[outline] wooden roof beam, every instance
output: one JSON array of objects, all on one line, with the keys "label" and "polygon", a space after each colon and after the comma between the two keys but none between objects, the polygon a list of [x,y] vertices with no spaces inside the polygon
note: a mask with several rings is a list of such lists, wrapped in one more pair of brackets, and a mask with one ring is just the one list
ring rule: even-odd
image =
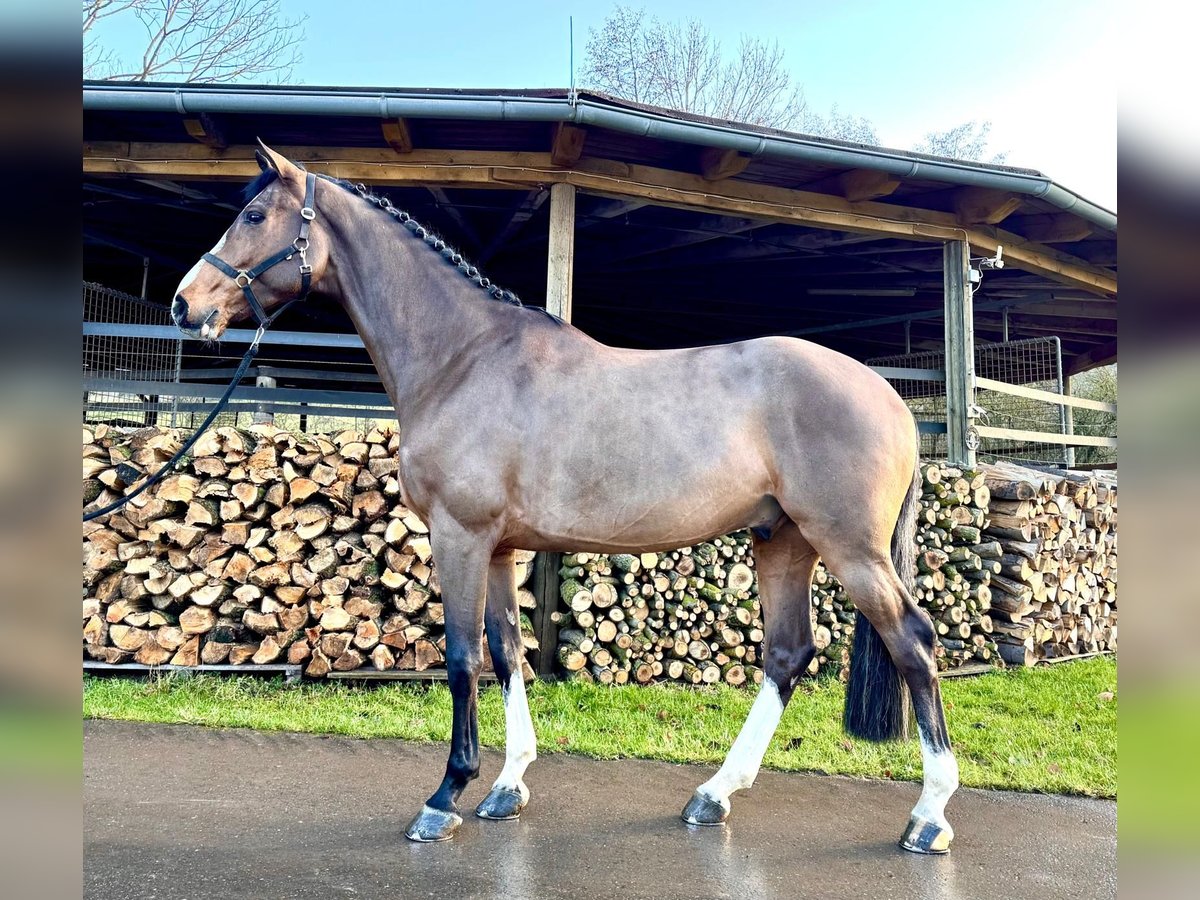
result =
[{"label": "wooden roof beam", "polygon": [[1001,222],[1021,206],[1022,198],[1014,193],[975,187],[957,189],[953,196],[953,205],[959,222],[965,225],[975,225],[980,224],[995,225]]},{"label": "wooden roof beam", "polygon": [[183,123],[186,131],[194,140],[212,149],[223,150],[228,146],[223,133],[209,114],[201,112],[198,116],[184,118]]},{"label": "wooden roof beam", "polygon": [[706,181],[718,181],[736,176],[746,169],[753,158],[749,155],[733,150],[726,150],[708,147],[701,150],[699,154],[699,172]]},{"label": "wooden roof beam", "polygon": [[889,173],[876,170],[862,169],[855,169],[846,172],[837,177],[838,192],[846,199],[852,202],[872,200],[892,194],[900,186],[900,180]]},{"label": "wooden roof beam", "polygon": [[[548,179],[549,154],[499,151],[416,150],[403,160],[364,148],[279,147],[280,152],[328,175],[378,184],[443,184],[502,189],[543,185],[556,178],[599,196],[640,199],[658,205],[836,230],[887,235],[906,240],[936,242],[967,238],[974,250],[992,254],[1002,244],[1006,264],[1100,294],[1116,295],[1117,275],[1090,262],[993,226],[963,226],[952,213],[873,201],[850,202],[838,196],[730,180],[717,191],[701,177],[667,169],[593,158],[582,159],[576,168],[555,173]],[[88,141],[84,146],[84,174],[239,180],[258,175],[251,145],[218,152],[198,145]]]},{"label": "wooden roof beam", "polygon": [[476,231],[471,223],[448,195],[444,188],[432,186],[426,187],[434,199],[440,211],[444,212],[455,224],[464,237],[476,248],[480,247],[482,243]]},{"label": "wooden roof beam", "polygon": [[503,247],[538,210],[550,196],[550,192],[542,187],[528,193],[512,212],[508,220],[480,253],[477,261],[477,265],[484,265]]},{"label": "wooden roof beam", "polygon": [[1041,243],[1063,243],[1083,240],[1095,233],[1092,225],[1080,217],[1067,214],[1054,214],[1052,215],[1024,217],[1019,221],[1010,222],[1008,226],[1029,240]]},{"label": "wooden roof beam", "polygon": [[409,129],[404,118],[384,119],[381,123],[381,130],[385,141],[396,154],[408,154],[412,152],[414,147]]},{"label": "wooden roof beam", "polygon": [[1066,362],[1066,374],[1073,375],[1097,367],[1117,362],[1117,341],[1113,340],[1112,342],[1095,347],[1091,350],[1076,356]]},{"label": "wooden roof beam", "polygon": [[570,168],[577,164],[582,156],[588,132],[583,128],[563,122],[556,124],[551,147],[551,161],[554,166],[564,168]]}]

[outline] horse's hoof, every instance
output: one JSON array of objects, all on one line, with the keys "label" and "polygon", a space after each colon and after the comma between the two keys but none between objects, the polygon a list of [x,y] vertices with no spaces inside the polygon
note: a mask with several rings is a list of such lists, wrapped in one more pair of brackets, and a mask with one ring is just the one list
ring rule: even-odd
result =
[{"label": "horse's hoof", "polygon": [[476,815],[481,818],[493,820],[508,820],[517,819],[526,804],[526,800],[519,791],[498,787],[493,787],[488,795],[479,805],[476,810]]},{"label": "horse's hoof", "polygon": [[729,809],[711,798],[697,791],[685,807],[682,813],[683,822],[693,825],[718,825],[724,822],[728,816]]},{"label": "horse's hoof", "polygon": [[947,827],[943,827],[923,819],[912,817],[899,843],[902,848],[910,852],[934,855],[940,855],[948,853],[954,832]]},{"label": "horse's hoof", "polygon": [[449,840],[462,822],[462,818],[456,813],[434,809],[425,804],[420,812],[410,823],[405,832],[406,837],[410,840],[417,842],[439,842]]}]

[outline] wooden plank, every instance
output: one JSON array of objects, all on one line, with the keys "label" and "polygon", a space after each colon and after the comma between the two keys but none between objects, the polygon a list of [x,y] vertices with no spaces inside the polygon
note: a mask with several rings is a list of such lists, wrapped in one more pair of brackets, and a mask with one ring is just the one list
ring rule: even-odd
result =
[{"label": "wooden plank", "polygon": [[1019,307],[1020,313],[1031,316],[1049,316],[1057,318],[1076,318],[1102,320],[1115,320],[1119,317],[1116,301],[1096,299],[1087,300],[1077,299],[1059,299],[1055,298],[1042,303],[1026,304]]},{"label": "wooden plank", "polygon": [[926,369],[885,366],[869,366],[872,370],[889,380],[912,380],[942,382],[946,381],[946,371],[938,369]]},{"label": "wooden plank", "polygon": [[[851,202],[840,196],[788,189],[727,179],[717,188],[698,175],[595,158],[581,159],[574,170],[553,168],[548,152],[415,150],[402,160],[387,151],[357,148],[279,147],[279,151],[321,173],[374,184],[454,184],[511,189],[514,185],[542,185],[557,180],[601,196],[642,199],[661,205],[756,216],[767,220],[923,241],[968,240],[973,248],[992,255],[1001,244],[1007,264],[1103,295],[1117,294],[1117,276],[1109,270],[989,225],[964,229],[954,214],[869,201]],[[259,172],[251,146],[231,148],[219,154],[198,144],[131,144],[127,142],[92,142],[84,145],[84,174],[154,176],[188,179],[248,179]]]},{"label": "wooden plank", "polygon": [[863,169],[853,169],[838,176],[838,189],[842,196],[852,202],[877,199],[891,194],[900,186],[900,180],[891,174],[877,170]]},{"label": "wooden plank", "polygon": [[1019,220],[1010,221],[1010,227],[1027,239],[1040,243],[1058,243],[1073,242],[1086,239],[1095,232],[1092,224],[1077,216],[1064,213],[1060,214],[1023,217]]},{"label": "wooden plank", "polygon": [[559,123],[555,128],[550,155],[552,165],[565,168],[573,167],[582,156],[588,132],[583,128],[566,123]]},{"label": "wooden plank", "polygon": [[284,675],[286,683],[292,683],[300,680],[302,667],[298,665],[282,664],[211,665],[181,666],[167,665],[151,666],[135,663],[112,664],[89,660],[83,660],[83,671],[90,674],[123,675],[121,674],[140,675],[163,672],[204,673],[234,674],[241,675]]},{"label": "wooden plank", "polygon": [[[371,668],[363,668],[346,671],[331,671],[324,677],[329,680],[344,681],[392,681],[415,682],[438,682],[448,680],[447,668],[428,668],[423,671],[390,669],[381,671]],[[482,671],[479,676],[480,682],[497,681],[494,671]]]},{"label": "wooden plank", "polygon": [[971,410],[975,403],[974,392],[975,375],[974,371],[973,292],[969,279],[969,245],[964,240],[946,242],[943,254],[946,386],[947,408],[947,452],[950,465],[974,468],[975,462],[975,441],[972,435]]},{"label": "wooden plank", "polygon": [[196,141],[211,149],[222,150],[227,147],[226,139],[210,115],[202,112],[199,116],[184,118],[185,131]]},{"label": "wooden plank", "polygon": [[1069,361],[1067,374],[1072,375],[1094,368],[1112,363],[1117,361],[1117,341],[1113,340],[1112,342],[1099,346],[1087,352],[1074,357]]},{"label": "wooden plank", "polygon": [[986,389],[1070,407],[1091,409],[1116,414],[1118,407],[1114,404],[1075,397],[1067,394],[1060,395],[1054,392],[1031,388],[977,376],[975,381],[977,388]]},{"label": "wooden plank", "polygon": [[606,251],[607,264],[611,264],[743,234],[774,224],[757,219],[735,218],[724,216],[704,216],[685,229],[660,228],[661,236],[656,238],[643,236],[620,242]]},{"label": "wooden plank", "polygon": [[982,224],[995,225],[1002,221],[1018,209],[1022,202],[1021,196],[1013,193],[975,187],[957,189],[954,193],[953,202],[957,217],[960,222],[967,225]]},{"label": "wooden plank", "polygon": [[482,243],[472,224],[457,207],[443,188],[434,186],[426,188],[434,198],[440,211],[444,212],[456,225],[466,240],[476,248],[480,247]]},{"label": "wooden plank", "polygon": [[751,161],[752,157],[734,150],[725,150],[718,148],[706,147],[699,152],[699,170],[702,177],[708,181],[717,181],[733,177],[744,171]]},{"label": "wooden plank", "polygon": [[1072,446],[1089,446],[1113,448],[1118,447],[1117,438],[1073,434],[1075,435],[1006,428],[978,425],[976,430],[980,436],[1010,440],[1021,440],[1033,443]]},{"label": "wooden plank", "polygon": [[571,184],[555,183],[550,189],[550,203],[549,244],[547,270],[546,310],[567,322],[571,322],[575,231],[575,189]]},{"label": "wooden plank", "polygon": [[549,196],[549,191],[540,188],[530,191],[514,209],[505,225],[495,234],[491,240],[478,256],[477,265],[483,266],[509,241],[540,208]]},{"label": "wooden plank", "polygon": [[381,131],[384,139],[395,154],[407,154],[412,152],[414,148],[410,133],[406,122],[401,118],[381,121]]}]

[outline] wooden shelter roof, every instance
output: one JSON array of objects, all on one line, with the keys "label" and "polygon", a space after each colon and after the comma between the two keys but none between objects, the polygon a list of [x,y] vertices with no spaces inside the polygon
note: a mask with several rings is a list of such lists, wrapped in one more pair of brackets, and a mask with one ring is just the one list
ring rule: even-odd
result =
[{"label": "wooden shelter roof", "polygon": [[[765,334],[799,334],[862,358],[942,346],[942,242],[966,237],[974,255],[990,256],[1002,245],[1006,268],[986,271],[974,304],[977,340],[999,340],[1005,318],[1011,338],[1059,335],[1069,373],[1116,359],[1116,216],[1034,170],[967,162],[793,134],[651,108],[588,92],[158,85],[85,83],[83,129],[85,277],[118,287],[140,285],[141,269],[130,254],[152,259],[151,296],[166,303],[179,277],[225,228],[240,205],[238,189],[257,170],[252,147],[257,137],[315,170],[370,184],[453,241],[496,280],[536,305],[544,295],[549,184],[566,181],[578,187],[574,322],[603,340],[628,346],[659,347],[728,341]],[[349,331],[344,315],[317,303],[303,311],[310,330]]]}]

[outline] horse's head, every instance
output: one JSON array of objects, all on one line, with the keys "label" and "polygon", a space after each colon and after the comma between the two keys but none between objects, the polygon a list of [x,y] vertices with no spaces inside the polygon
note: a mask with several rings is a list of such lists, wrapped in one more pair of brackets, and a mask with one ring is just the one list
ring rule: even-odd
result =
[{"label": "horse's head", "polygon": [[216,245],[182,279],[171,307],[172,318],[179,328],[194,337],[218,339],[230,323],[252,317],[260,324],[286,303],[306,294],[310,285],[319,281],[328,263],[328,243],[315,223],[315,177],[260,143],[262,150],[255,152],[263,172],[250,188],[254,194]]}]

